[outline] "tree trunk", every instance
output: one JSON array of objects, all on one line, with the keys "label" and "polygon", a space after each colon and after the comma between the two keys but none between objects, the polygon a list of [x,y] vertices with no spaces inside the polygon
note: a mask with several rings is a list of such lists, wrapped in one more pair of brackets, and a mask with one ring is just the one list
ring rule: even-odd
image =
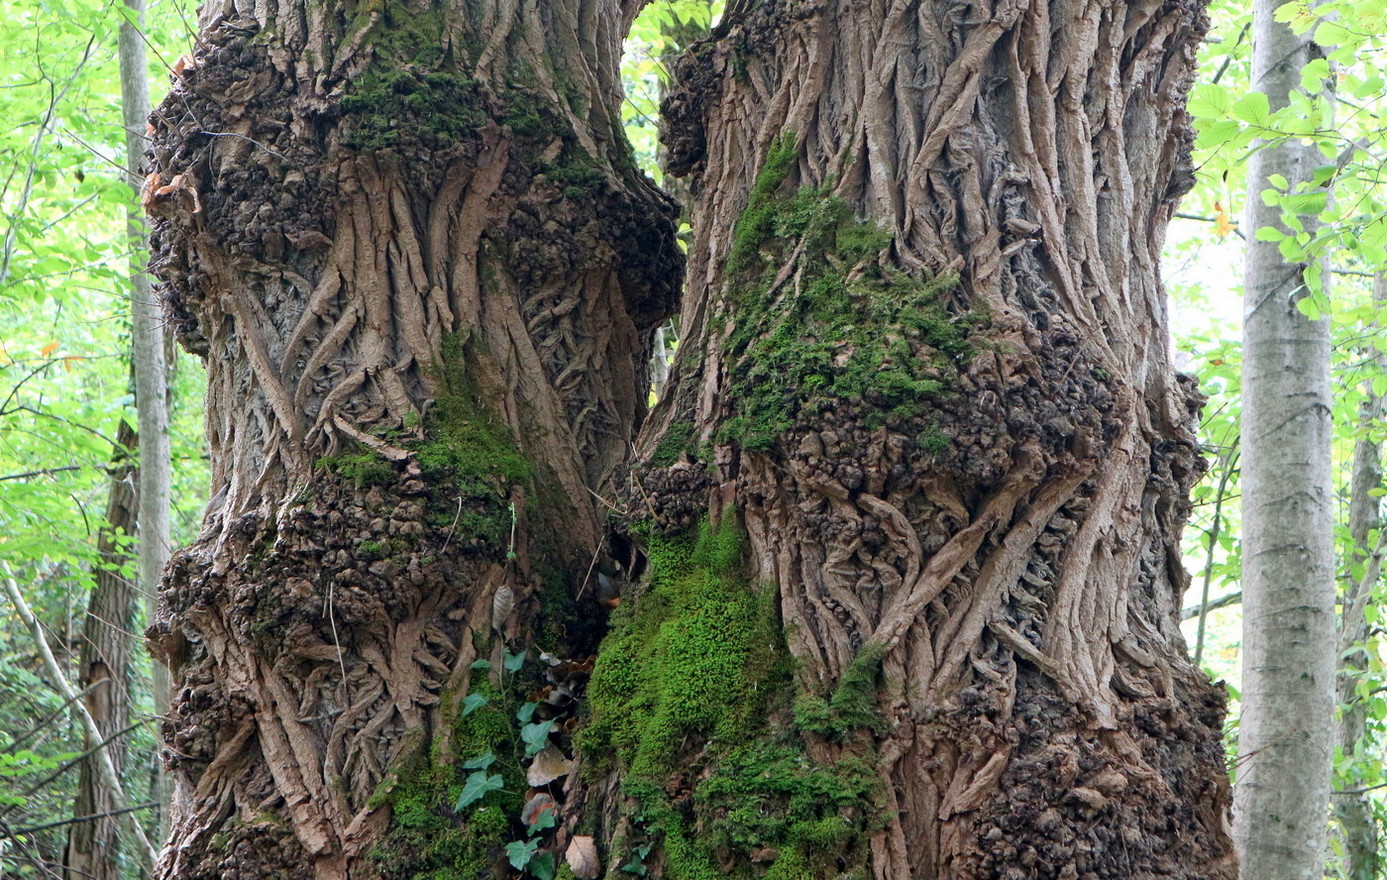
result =
[{"label": "tree trunk", "polygon": [[[1358,757],[1368,742],[1369,706],[1358,689],[1370,662],[1368,643],[1371,634],[1366,612],[1380,580],[1382,552],[1380,502],[1373,492],[1383,485],[1380,442],[1375,436],[1387,414],[1387,399],[1374,391],[1370,381],[1359,414],[1360,437],[1355,441],[1349,495],[1348,528],[1351,550],[1344,568],[1338,653],[1341,665],[1337,685],[1337,698],[1341,708],[1338,724],[1338,744],[1342,755]],[[1369,793],[1341,793],[1335,801],[1335,813],[1343,839],[1344,876],[1350,880],[1375,880],[1379,875],[1378,830]],[[1387,305],[1387,276],[1380,272],[1374,277],[1373,302],[1379,309]],[[1387,370],[1387,357],[1375,352],[1376,369]],[[1347,785],[1357,787],[1352,779]]]},{"label": "tree trunk", "polygon": [[[1306,265],[1287,262],[1275,243],[1248,239],[1244,299],[1242,471],[1243,553],[1243,680],[1235,822],[1243,878],[1247,880],[1316,880],[1323,874],[1333,733],[1335,646],[1331,399],[1329,395],[1330,334],[1328,318],[1311,319],[1299,309],[1307,295]],[[1276,111],[1288,104],[1290,92],[1300,87],[1302,69],[1317,52],[1309,36],[1299,37],[1273,18],[1277,0],[1260,0],[1254,5],[1252,83]],[[1280,206],[1268,206],[1261,196],[1278,174],[1293,187],[1308,181],[1322,160],[1315,146],[1293,139],[1254,152],[1249,167],[1246,230],[1280,225]]]},{"label": "tree trunk", "polygon": [[[103,737],[111,739],[105,750],[117,774],[122,771],[126,749],[123,736],[130,719],[131,650],[139,598],[133,584],[119,570],[131,561],[120,541],[134,531],[137,501],[133,483],[136,468],[130,458],[138,443],[136,432],[122,420],[117,437],[117,459],[112,468],[106,516],[107,524],[98,537],[98,549],[104,567],[98,571],[84,623],[79,655],[79,687],[87,691],[85,702]],[[63,875],[74,880],[119,880],[122,876],[122,847],[119,835],[120,817],[112,816],[70,826]],[[100,756],[95,754],[81,762],[73,814],[74,818],[108,813],[127,807],[105,784],[99,765]],[[100,745],[88,737],[84,747],[90,749]]]},{"label": "tree trunk", "polygon": [[[138,583],[145,596],[146,619],[152,622],[157,615],[157,588],[170,556],[171,453],[169,431],[169,392],[166,336],[163,319],[146,266],[148,230],[141,211],[132,202],[126,223],[132,250],[130,273],[132,332],[132,354],[139,435],[138,502]],[[126,20],[121,23],[118,40],[123,118],[126,134],[126,161],[130,185],[138,192],[142,183],[139,171],[144,164],[147,120],[150,112],[148,75],[143,31],[145,0],[125,0]],[[157,658],[152,664],[152,688],[155,716],[162,719],[168,714],[170,685],[167,668]],[[160,826],[164,824],[169,799],[167,780],[156,762],[150,796],[161,805]]]},{"label": "tree trunk", "polygon": [[158,876],[188,878],[475,876],[525,831],[517,812],[496,824],[458,823],[459,759],[502,743],[478,730],[510,716],[463,701],[490,692],[497,705],[531,674],[513,666],[531,640],[558,657],[593,650],[604,612],[584,580],[606,529],[596,491],[623,460],[645,409],[652,330],[674,307],[682,258],[674,240],[673,207],[633,166],[619,125],[619,42],[638,5],[571,0],[307,3],[206,3],[196,53],[177,64],[173,92],[154,114],[154,168],[143,197],[154,218],[154,265],[184,345],[206,360],[213,496],[200,538],[171,563],[151,641],[173,670],[175,695],[165,735],[174,787],[171,837]]},{"label": "tree trunk", "polygon": [[1189,487],[1202,468],[1192,432],[1200,397],[1171,367],[1158,259],[1166,223],[1191,179],[1184,98],[1205,19],[1200,3],[1106,4],[769,1],[732,4],[712,40],[693,49],[666,110],[672,170],[692,173],[697,199],[679,353],[668,391],[643,432],[626,500],[650,533],[648,586],[625,601],[595,669],[584,758],[610,771],[587,795],[602,806],[610,863],[669,877],[1064,878],[1232,878],[1236,870],[1225,821],[1229,798],[1220,739],[1225,694],[1189,664],[1177,620],[1187,578],[1178,560]]}]

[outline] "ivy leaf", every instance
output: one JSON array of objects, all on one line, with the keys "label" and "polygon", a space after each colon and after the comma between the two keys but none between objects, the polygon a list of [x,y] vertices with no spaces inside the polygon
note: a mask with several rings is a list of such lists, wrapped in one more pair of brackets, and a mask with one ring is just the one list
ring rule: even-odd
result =
[{"label": "ivy leaf", "polygon": [[497,759],[493,752],[488,752],[478,757],[463,763],[461,769],[474,770],[485,770],[491,766]]},{"label": "ivy leaf", "polygon": [[538,707],[538,703],[534,702],[527,702],[520,707],[516,714],[517,719],[523,724],[529,724],[535,712]]},{"label": "ivy leaf", "polygon": [[499,775],[488,774],[483,768],[469,775],[464,785],[463,790],[456,805],[454,810],[460,810],[480,800],[492,791],[500,790],[504,784],[503,778]]},{"label": "ivy leaf", "polygon": [[529,864],[529,872],[539,880],[553,880],[556,872],[556,861],[554,853],[546,851],[533,856]]},{"label": "ivy leaf", "polygon": [[525,870],[537,852],[539,845],[538,840],[528,840],[524,841],[512,841],[505,846],[509,861],[512,867],[518,870]]},{"label": "ivy leaf", "polygon": [[533,756],[543,749],[547,742],[548,735],[555,725],[553,720],[527,724],[521,728],[521,737],[526,745],[526,756]]},{"label": "ivy leaf", "polygon": [[523,651],[514,654],[506,653],[503,656],[503,666],[505,671],[513,673],[518,671],[522,668],[525,661],[525,654]]},{"label": "ivy leaf", "polygon": [[470,694],[462,700],[462,715],[466,716],[470,714],[483,706],[487,705],[489,701],[486,696],[479,694]]},{"label": "ivy leaf", "polygon": [[490,669],[491,665],[490,661],[484,658],[474,661],[470,666],[471,669]]}]

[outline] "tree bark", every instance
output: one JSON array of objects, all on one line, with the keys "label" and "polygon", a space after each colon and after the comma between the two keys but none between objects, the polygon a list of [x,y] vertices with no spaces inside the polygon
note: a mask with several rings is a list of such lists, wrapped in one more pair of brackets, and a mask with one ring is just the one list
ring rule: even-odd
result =
[{"label": "tree bark", "polygon": [[[1381,538],[1374,542],[1373,532],[1383,527],[1379,499],[1372,493],[1383,485],[1380,442],[1373,436],[1387,415],[1387,399],[1373,390],[1367,382],[1366,397],[1360,407],[1358,424],[1361,434],[1355,442],[1349,489],[1348,530],[1351,549],[1344,568],[1338,650],[1340,665],[1336,695],[1341,708],[1337,731],[1340,753],[1356,757],[1367,744],[1369,707],[1359,692],[1360,681],[1369,664],[1368,643],[1371,633],[1366,614],[1381,577]],[[1378,829],[1369,794],[1343,794],[1334,801],[1335,813],[1343,839],[1344,876],[1351,880],[1375,880],[1379,874]],[[1373,301],[1380,308],[1387,305],[1387,275],[1380,273],[1374,276]],[[1387,358],[1375,353],[1376,369],[1387,370]]]},{"label": "tree bark", "polygon": [[[1244,304],[1242,513],[1243,517],[1243,683],[1234,827],[1245,880],[1308,880],[1321,877],[1324,865],[1333,732],[1335,648],[1331,399],[1329,395],[1330,334],[1328,318],[1310,319],[1298,306],[1308,295],[1304,265],[1287,262],[1274,243],[1254,239],[1248,241]],[[1316,48],[1308,36],[1298,37],[1272,16],[1278,4],[1271,0],[1254,4],[1252,87],[1267,96],[1273,111],[1286,106]],[[1279,174],[1293,187],[1310,180],[1321,159],[1315,146],[1291,139],[1254,152],[1249,167],[1246,230],[1280,225],[1280,207],[1268,206],[1261,196]]]},{"label": "tree bark", "polygon": [[[130,712],[131,653],[138,601],[136,590],[120,569],[130,562],[127,550],[119,542],[134,531],[137,500],[133,485],[135,468],[130,459],[138,444],[136,432],[122,420],[117,437],[117,459],[112,468],[105,526],[98,537],[98,550],[104,567],[98,571],[85,620],[79,654],[79,687],[86,691],[85,703],[104,740],[128,728]],[[119,816],[109,815],[93,821],[75,824],[69,829],[63,876],[77,880],[118,880],[122,875],[122,847],[119,835]],[[72,816],[79,817],[112,812],[128,806],[104,785],[99,754],[82,760]],[[126,752],[124,739],[118,736],[103,749],[118,776],[122,771]],[[92,748],[99,744],[88,736],[85,747]]]},{"label": "tree bark", "polygon": [[[130,278],[132,329],[132,354],[139,438],[138,497],[138,583],[145,596],[146,620],[153,621],[157,614],[157,588],[170,556],[171,450],[169,432],[169,372],[166,356],[168,345],[162,312],[146,267],[148,230],[141,209],[132,202],[127,218],[127,231],[131,244]],[[125,15],[118,35],[122,112],[126,136],[126,167],[129,171],[129,183],[136,192],[140,191],[147,139],[145,132],[150,111],[149,84],[143,31],[146,6],[145,0],[125,0]],[[168,671],[160,660],[153,660],[151,686],[156,717],[163,719],[168,713],[170,686]],[[164,825],[169,797],[167,781],[156,758],[151,795],[161,804],[160,827]]]},{"label": "tree bark", "polygon": [[[163,877],[409,877],[457,867],[463,855],[440,853],[453,821],[472,716],[460,711],[464,696],[512,684],[502,657],[533,642],[562,657],[593,650],[603,613],[589,588],[580,614],[572,609],[606,528],[596,492],[623,460],[645,409],[652,330],[674,307],[682,258],[674,240],[673,207],[633,166],[619,125],[619,41],[639,6],[577,0],[328,4],[311,0],[287,4],[206,3],[195,53],[177,64],[173,92],[154,114],[154,168],[143,197],[154,218],[154,265],[184,345],[206,360],[213,496],[200,538],[173,560],[150,641],[173,671],[175,695],[166,734],[174,790],[171,840],[157,873]],[[489,862],[525,828],[512,816],[512,830],[464,840],[467,858]]]},{"label": "tree bark", "polygon": [[[1205,17],[1200,3],[1057,6],[1048,3],[776,2],[732,4],[712,40],[695,48],[679,70],[680,89],[666,106],[672,170],[692,173],[697,196],[681,342],[670,386],[642,435],[627,495],[633,513],[649,522],[651,581],[603,648],[593,677],[589,761],[611,747],[625,806],[611,807],[615,783],[596,785],[614,866],[634,858],[665,876],[872,876],[877,878],[1232,877],[1236,870],[1225,822],[1229,796],[1220,741],[1224,694],[1189,664],[1177,620],[1187,578],[1178,561],[1189,487],[1202,468],[1192,432],[1199,394],[1171,369],[1158,260],[1166,222],[1192,179],[1183,103]],[[791,661],[767,659],[755,639],[725,657],[734,670],[761,657],[764,667],[683,703],[681,666],[735,640],[735,626],[719,623],[738,600],[715,536],[728,527],[746,532],[741,587],[762,598],[770,590]],[[755,696],[792,667],[794,704]],[[771,716],[768,726],[737,726],[748,705]],[[720,642],[682,641],[702,625],[727,633]],[[701,720],[676,722],[680,712],[721,699],[723,710],[699,709]],[[713,588],[729,591],[721,609],[697,601]],[[703,538],[687,535],[706,516]]]}]

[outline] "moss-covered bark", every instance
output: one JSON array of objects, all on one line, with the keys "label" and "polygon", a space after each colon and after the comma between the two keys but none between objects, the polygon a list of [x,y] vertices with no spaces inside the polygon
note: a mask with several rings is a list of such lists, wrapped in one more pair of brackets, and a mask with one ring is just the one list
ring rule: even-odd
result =
[{"label": "moss-covered bark", "polygon": [[[625,500],[657,535],[677,534],[705,516],[746,530],[746,582],[774,596],[798,696],[772,726],[792,732],[818,773],[862,760],[874,781],[855,844],[806,866],[807,846],[752,847],[715,867],[740,876],[826,876],[863,869],[876,878],[1231,878],[1236,870],[1226,829],[1228,790],[1220,743],[1223,694],[1188,664],[1174,615],[1187,579],[1177,563],[1188,488],[1200,469],[1191,426],[1199,398],[1170,367],[1157,265],[1163,228],[1190,178],[1183,100],[1204,15],[1198,3],[1087,7],[772,0],[735,6],[714,37],[685,56],[666,110],[671,169],[689,174],[696,197],[680,352],[668,390],[639,441]],[[659,782],[672,793],[688,773],[717,774],[707,734]],[[684,841],[666,829],[664,869],[681,877]],[[612,822],[611,835],[625,840],[644,808],[628,787],[627,823]],[[699,826],[700,786],[689,785],[685,825]]]},{"label": "moss-covered bark", "polygon": [[[174,560],[151,639],[176,672],[166,754],[179,790],[161,877],[476,877],[518,860],[505,845],[541,840],[522,783],[534,762],[562,763],[582,657],[539,670],[537,656],[568,657],[593,648],[602,606],[577,596],[606,524],[597,496],[623,459],[645,410],[650,334],[674,307],[682,258],[674,242],[673,205],[634,169],[619,123],[616,60],[629,11],[607,3],[391,2],[204,6],[196,52],[179,63],[172,95],[153,115],[153,167],[143,198],[154,219],[155,267],[183,343],[206,360],[214,496],[199,540]],[[508,790],[460,805],[474,750],[484,741]],[[536,867],[564,845],[548,829]],[[555,803],[562,799],[562,777],[537,787]]]}]

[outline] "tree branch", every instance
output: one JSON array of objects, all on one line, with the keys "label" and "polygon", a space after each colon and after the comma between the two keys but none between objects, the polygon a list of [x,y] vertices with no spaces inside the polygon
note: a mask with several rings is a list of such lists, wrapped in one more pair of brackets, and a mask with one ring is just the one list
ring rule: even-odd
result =
[{"label": "tree branch", "polygon": [[[31,632],[55,685],[69,701],[91,740],[98,743],[103,741],[104,736],[85,705],[75,697],[75,693],[56,660],[38,622],[21,593],[8,563],[0,559],[0,568],[6,590],[18,613]],[[105,750],[100,750],[97,765],[105,783],[118,802],[129,802],[110,758]],[[111,815],[124,815],[126,819],[124,823],[134,838],[144,847],[151,863],[157,861],[157,852],[148,839],[139,823],[130,815],[136,808],[129,808]]]}]

